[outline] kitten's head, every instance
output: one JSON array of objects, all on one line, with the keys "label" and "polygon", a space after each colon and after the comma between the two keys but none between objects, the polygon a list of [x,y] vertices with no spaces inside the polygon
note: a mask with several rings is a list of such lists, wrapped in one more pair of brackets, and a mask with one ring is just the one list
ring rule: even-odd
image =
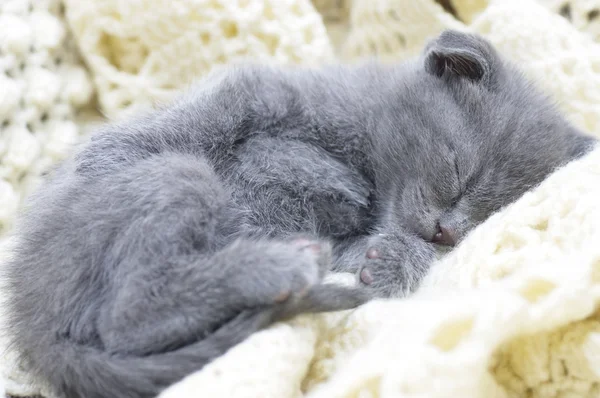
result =
[{"label": "kitten's head", "polygon": [[462,239],[471,229],[539,183],[558,167],[583,154],[591,148],[595,140],[578,132],[555,108],[550,100],[542,95],[512,66],[504,60],[488,42],[478,36],[452,31],[447,31],[427,45],[422,57],[416,63],[400,69],[393,90],[392,111],[383,112],[377,123],[379,132],[387,135],[378,145],[380,165],[376,183],[383,188],[383,212],[391,223],[400,225],[428,241],[453,246]]}]

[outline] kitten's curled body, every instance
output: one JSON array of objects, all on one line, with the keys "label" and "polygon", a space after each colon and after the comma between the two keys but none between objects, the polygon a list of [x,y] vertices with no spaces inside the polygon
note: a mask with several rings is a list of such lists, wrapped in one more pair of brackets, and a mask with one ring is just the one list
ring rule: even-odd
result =
[{"label": "kitten's curled body", "polygon": [[[10,318],[9,335],[31,370],[67,397],[150,397],[220,355],[258,329],[298,313],[353,308],[374,296],[402,295],[414,289],[432,261],[437,244],[455,245],[470,229],[532,187],[558,167],[588,151],[595,141],[573,128],[515,69],[501,59],[490,45],[479,37],[448,31],[430,43],[421,58],[394,67],[371,64],[310,69],[251,66],[232,69],[199,86],[168,107],[130,120],[105,126],[71,158],[59,166],[31,199],[18,227],[14,257],[6,265]],[[327,269],[360,273],[361,288],[347,288],[320,284]]]}]

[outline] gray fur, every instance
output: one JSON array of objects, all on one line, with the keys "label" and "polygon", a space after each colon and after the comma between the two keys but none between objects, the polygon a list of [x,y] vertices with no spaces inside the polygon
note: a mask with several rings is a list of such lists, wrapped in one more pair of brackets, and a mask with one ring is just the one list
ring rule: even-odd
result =
[{"label": "gray fur", "polygon": [[[595,142],[571,126],[541,94],[481,38],[447,31],[428,45],[422,57],[399,65],[334,66],[312,69],[247,66],[234,68],[202,84],[166,108],[124,122],[105,125],[79,152],[59,166],[31,199],[17,229],[18,247],[8,266],[12,342],[34,373],[45,379],[63,396],[92,398],[151,397],[272,322],[301,313],[353,308],[374,296],[403,295],[415,289],[441,243],[456,244],[477,224],[539,183],[556,168],[586,152]],[[363,288],[345,288],[320,284],[326,269],[362,274]]]}]

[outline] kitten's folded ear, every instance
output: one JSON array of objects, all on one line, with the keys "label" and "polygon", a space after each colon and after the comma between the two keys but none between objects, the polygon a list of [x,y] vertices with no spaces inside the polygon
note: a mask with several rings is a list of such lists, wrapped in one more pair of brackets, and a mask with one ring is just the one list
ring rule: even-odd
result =
[{"label": "kitten's folded ear", "polygon": [[485,83],[489,83],[499,63],[499,58],[496,52],[489,42],[482,38],[476,35],[450,30],[446,30],[427,45],[424,51],[424,62],[425,70],[429,73],[439,77],[447,76],[465,78],[474,81]]}]

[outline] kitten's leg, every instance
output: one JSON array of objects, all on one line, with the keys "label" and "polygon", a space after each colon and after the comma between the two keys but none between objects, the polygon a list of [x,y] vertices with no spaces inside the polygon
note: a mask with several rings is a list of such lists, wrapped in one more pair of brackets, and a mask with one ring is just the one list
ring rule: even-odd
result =
[{"label": "kitten's leg", "polygon": [[[98,323],[100,338],[106,350],[113,353],[143,355],[174,349],[205,338],[243,311],[250,309],[268,309],[279,305],[275,319],[300,312],[350,308],[367,300],[364,293],[324,286],[318,287],[329,263],[329,249],[325,243],[302,237],[286,241],[256,241],[238,240],[221,249],[215,248],[215,235],[219,225],[226,217],[227,196],[207,164],[190,156],[162,155],[140,162],[126,172],[118,173],[102,183],[115,196],[94,201],[94,214],[104,217],[118,217],[121,227],[108,258],[119,259],[117,264],[105,266],[116,267]],[[327,290],[344,295],[348,299],[342,302],[335,294],[327,295]],[[107,219],[98,219],[98,223],[106,223]],[[240,340],[236,338],[231,341],[232,345]]]},{"label": "kitten's leg", "polygon": [[[317,242],[298,239],[288,242],[239,240],[210,256],[182,257],[163,264],[151,264],[128,275],[115,291],[100,319],[100,336],[107,350],[112,353],[142,355],[170,351],[203,339],[210,339],[215,330],[224,328],[242,312],[250,310],[274,311],[271,315],[258,322],[252,330],[245,329],[242,337],[229,334],[231,338],[230,346],[236,344],[245,336],[280,318],[302,312],[316,312],[311,309],[324,302],[327,310],[350,308],[347,302],[336,304],[333,299],[308,306],[305,301],[315,301],[313,296],[321,294],[317,292],[330,289],[319,287],[325,266],[321,263],[326,257],[327,247]],[[248,319],[248,329],[254,320]]]},{"label": "kitten's leg", "polygon": [[262,236],[282,236],[294,232],[304,232],[335,239],[365,231],[370,221],[370,197],[373,187],[365,177],[321,148],[312,144],[289,139],[258,137],[248,141],[240,146],[236,155],[237,160],[226,173],[226,178],[235,189],[233,201],[239,210],[239,216],[235,223],[238,233]]}]

